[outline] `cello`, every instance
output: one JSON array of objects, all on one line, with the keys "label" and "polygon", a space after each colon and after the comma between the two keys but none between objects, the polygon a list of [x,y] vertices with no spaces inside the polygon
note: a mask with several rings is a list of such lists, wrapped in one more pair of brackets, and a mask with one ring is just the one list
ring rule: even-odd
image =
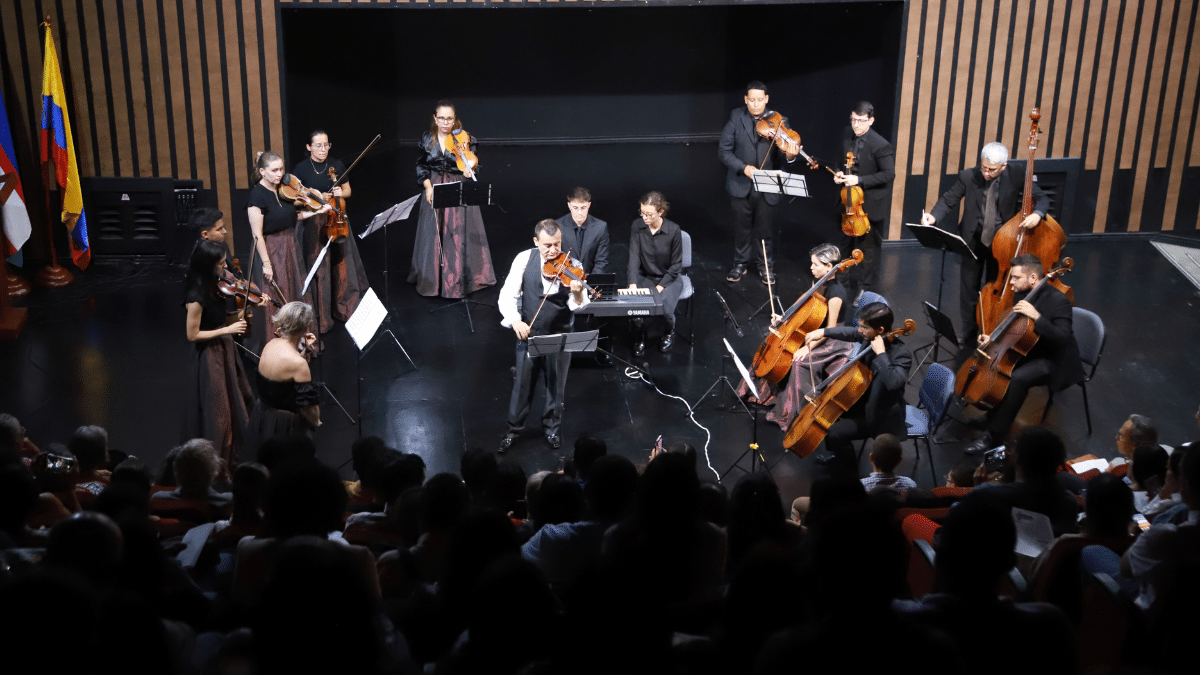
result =
[{"label": "cello", "polygon": [[[1010,307],[989,335],[987,344],[977,349],[962,365],[956,375],[956,393],[963,398],[965,404],[988,410],[997,406],[1004,397],[1009,385],[1014,367],[1037,343],[1038,337],[1034,329],[1034,321],[1025,315],[1016,312]],[[1050,271],[1031,289],[1025,299],[1031,302],[1047,285],[1051,285],[1060,276],[1072,270],[1074,261],[1068,257],[1063,260],[1061,266]]]},{"label": "cello", "polygon": [[[872,370],[861,361],[872,351],[867,343],[853,358],[817,386],[815,394],[790,424],[783,440],[783,446],[801,458],[810,455],[825,438],[829,428],[869,390],[872,378]],[[892,341],[901,335],[910,336],[916,329],[916,321],[907,318],[901,327],[888,332],[883,336],[885,341]]]},{"label": "cello", "polygon": [[[1031,128],[1029,133],[1028,158],[1021,211],[997,230],[991,245],[991,250],[999,265],[997,277],[982,288],[977,309],[977,321],[982,333],[986,333],[996,326],[1013,304],[1013,294],[1009,280],[1011,259],[1026,253],[1034,254],[1041,262],[1045,274],[1058,262],[1066,236],[1060,225],[1048,214],[1032,230],[1021,227],[1022,221],[1034,212],[1033,185],[1035,155],[1038,143],[1040,112],[1038,108],[1033,108],[1030,114]],[[1051,282],[1074,304],[1074,291],[1056,278]]]},{"label": "cello", "polygon": [[755,375],[773,384],[780,382],[790,371],[795,352],[803,345],[805,336],[825,323],[828,309],[825,298],[816,291],[837,273],[845,271],[863,260],[863,253],[855,248],[850,257],[837,264],[819,280],[784,313],[776,326],[772,327],[755,354],[752,367]]}]

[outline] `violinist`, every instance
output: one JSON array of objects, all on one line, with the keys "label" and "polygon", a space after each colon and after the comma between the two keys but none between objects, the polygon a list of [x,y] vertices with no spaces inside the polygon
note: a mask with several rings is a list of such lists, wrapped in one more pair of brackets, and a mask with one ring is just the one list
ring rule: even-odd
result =
[{"label": "violinist", "polygon": [[821,457],[817,461],[836,470],[857,475],[858,468],[851,441],[875,437],[885,432],[901,437],[906,434],[904,390],[913,361],[912,352],[898,339],[887,341],[882,337],[891,330],[894,318],[891,308],[882,302],[865,304],[856,314],[857,328],[842,326],[814,330],[807,335],[806,344],[810,349],[825,339],[856,343],[857,350],[870,349],[872,353],[866,356],[862,362],[873,371],[868,393],[860,399],[828,429],[824,442],[830,454]]},{"label": "violinist", "polygon": [[[518,253],[514,259],[498,298],[498,308],[503,318],[502,325],[512,328],[517,338],[514,379],[508,414],[508,429],[497,448],[500,453],[506,452],[523,432],[534,394],[534,376],[540,374],[544,386],[546,403],[542,418],[543,435],[548,446],[553,449],[561,448],[561,423],[566,381],[570,363],[570,353],[564,352],[551,356],[529,357],[527,338],[532,336],[571,332],[573,328],[573,313],[591,302],[580,281],[574,280],[565,286],[559,276],[548,278],[544,273],[545,263],[559,257],[562,252],[562,232],[557,222],[547,219],[538,222],[534,229],[534,247]],[[581,267],[579,260],[570,260],[572,266]]]},{"label": "violinist", "polygon": [[841,243],[843,250],[862,249],[864,261],[847,273],[852,298],[856,298],[860,292],[875,290],[878,284],[879,258],[884,230],[888,222],[892,198],[892,185],[895,177],[894,164],[895,147],[872,129],[874,108],[870,102],[860,100],[850,112],[850,125],[843,137],[843,153],[854,152],[857,172],[848,174],[842,171],[837,172],[833,179],[836,184],[847,186],[861,186],[864,202],[862,206],[870,221],[870,230],[862,236],[843,235]]},{"label": "violinist", "polygon": [[[423,136],[419,144],[422,152],[416,163],[417,182],[424,188],[425,199],[421,200],[411,268],[408,279],[422,296],[460,297],[497,283],[481,212],[478,206],[433,209],[433,185],[469,180],[475,175],[469,166],[462,170],[457,167],[457,158],[446,146],[453,132],[462,132],[463,126],[451,101],[443,100],[437,103],[428,131]],[[467,134],[471,151],[475,146],[475,139]]]},{"label": "violinist", "polygon": [[[320,333],[326,333],[334,327],[334,320],[346,321],[357,308],[363,294],[369,286],[359,253],[355,236],[351,235],[330,244],[325,258],[312,283],[312,293]],[[331,197],[348,199],[352,192],[349,182],[344,181],[336,186],[334,176],[341,177],[346,170],[342,161],[329,157],[331,146],[327,132],[316,130],[310,133],[306,148],[308,156],[295,165],[291,172],[304,186],[319,191],[328,202]],[[306,265],[311,269],[327,240],[326,225],[331,214],[320,214],[305,222],[303,230],[303,249]]]},{"label": "violinist", "polygon": [[[608,272],[609,234],[606,221],[601,220],[590,214],[591,202],[591,192],[583,187],[575,187],[567,197],[569,213],[556,220],[563,233],[563,243],[562,248],[581,261],[581,267],[586,275]],[[612,359],[608,354],[597,352],[596,359],[602,365],[611,365]],[[605,327],[600,325],[600,344],[603,348],[608,349],[608,338]],[[594,322],[596,318],[591,315],[584,315],[584,321]]]},{"label": "violinist", "polygon": [[275,436],[287,436],[295,434],[311,435],[321,424],[319,406],[319,392],[313,383],[308,360],[315,351],[316,336],[311,332],[315,318],[311,305],[295,301],[285,305],[274,314],[273,321],[276,337],[264,346],[258,365],[256,381],[259,396],[251,412],[247,430],[247,448],[255,457],[263,441]]},{"label": "violinist", "polygon": [[[778,168],[778,158],[783,155],[789,163],[795,160],[796,155],[784,155],[771,140],[760,135],[756,130],[756,123],[768,113],[767,106],[769,99],[766,85],[759,81],[752,81],[746,87],[744,97],[745,106],[733,110],[719,140],[718,156],[728,169],[725,187],[730,196],[734,220],[734,263],[726,277],[728,282],[737,282],[745,275],[752,260],[756,260],[760,277],[764,283],[773,282],[774,271],[771,227],[774,209],[781,196],[777,194],[761,194],[754,189],[752,176],[758,169],[771,170]],[[758,252],[766,241],[767,260],[760,260]]]},{"label": "violinist", "polygon": [[[1084,377],[1077,344],[1073,332],[1073,311],[1069,299],[1055,287],[1047,284],[1035,296],[1031,303],[1025,297],[1045,274],[1040,260],[1031,253],[1012,258],[1010,280],[1015,302],[1012,311],[1028,317],[1034,321],[1034,331],[1038,337],[1037,344],[1014,366],[1008,387],[1000,404],[987,413],[985,434],[969,445],[965,452],[979,454],[1002,443],[1021,408],[1031,387],[1047,384],[1054,391],[1060,391],[1082,381]],[[982,347],[988,343],[988,335],[979,335],[976,342]]]},{"label": "violinist", "polygon": [[[959,203],[963,201],[963,214],[957,232],[977,256],[977,260],[960,260],[960,312],[962,332],[962,346],[970,345],[979,329],[975,315],[984,276],[989,280],[996,278],[999,267],[991,253],[991,244],[996,233],[1002,225],[1021,211],[1023,204],[1023,177],[1007,170],[1009,155],[1008,147],[993,141],[982,148],[980,167],[961,171],[957,181],[923,217],[922,222],[931,226],[957,211]],[[1034,212],[1022,222],[1021,226],[1028,229],[1035,228],[1048,211],[1050,202],[1035,181],[1033,187]]]},{"label": "violinist", "polygon": [[209,240],[201,240],[195,247],[190,258],[185,283],[186,337],[196,346],[190,357],[191,365],[185,417],[185,438],[204,438],[211,441],[227,467],[235,466],[238,460],[253,393],[232,338],[246,331],[246,322],[227,312],[227,300],[218,292],[217,281],[225,274],[227,249],[224,244]]},{"label": "violinist", "polygon": [[297,223],[328,211],[328,206],[316,211],[298,210],[296,206],[279,195],[278,190],[284,174],[284,160],[275,152],[265,151],[256,156],[253,174],[254,183],[246,203],[249,222],[262,266],[262,275],[267,288],[277,289],[280,303],[292,302],[300,298],[307,269],[295,235]]},{"label": "violinist", "polygon": [[190,229],[197,233],[198,241],[209,240],[222,244],[226,244],[227,229],[223,219],[223,213],[217,209],[202,207],[194,210],[189,218],[188,224]]},{"label": "violinist", "polygon": [[[647,288],[661,300],[667,328],[659,343],[658,350],[665,353],[671,349],[674,341],[675,311],[683,290],[682,270],[683,264],[682,232],[679,225],[664,217],[670,205],[661,193],[652,190],[639,200],[640,218],[632,222],[627,273],[630,288]],[[644,318],[637,317],[632,320],[637,331],[632,353],[636,357],[644,356],[646,336]]]}]

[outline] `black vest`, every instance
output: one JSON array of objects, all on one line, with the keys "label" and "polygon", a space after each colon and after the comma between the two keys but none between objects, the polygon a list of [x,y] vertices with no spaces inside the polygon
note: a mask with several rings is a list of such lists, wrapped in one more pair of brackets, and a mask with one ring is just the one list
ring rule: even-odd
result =
[{"label": "black vest", "polygon": [[[532,248],[530,253],[522,281],[521,319],[531,326],[530,335],[544,335],[571,331],[573,321],[573,314],[567,305],[570,292],[567,286],[560,284],[558,291],[545,297],[544,305],[542,296],[543,280],[542,271],[543,263],[538,249]],[[532,320],[536,311],[536,321]]]}]

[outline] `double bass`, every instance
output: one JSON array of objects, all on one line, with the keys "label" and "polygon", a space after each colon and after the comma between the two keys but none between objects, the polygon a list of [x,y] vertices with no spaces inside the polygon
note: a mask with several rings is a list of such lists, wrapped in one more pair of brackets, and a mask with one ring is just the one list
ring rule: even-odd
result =
[{"label": "double bass", "polygon": [[[1025,315],[1015,312],[1011,306],[988,337],[988,343],[974,352],[962,365],[956,375],[956,393],[963,398],[964,403],[986,410],[996,407],[1004,397],[1009,385],[1014,367],[1037,344],[1038,336],[1034,330],[1034,321]],[[1060,276],[1073,269],[1073,260],[1068,257],[1063,260],[1061,266],[1050,271],[1029,292],[1025,299],[1031,302]]]},{"label": "double bass", "polygon": [[772,327],[755,354],[752,367],[755,375],[773,384],[780,382],[790,371],[795,352],[802,346],[808,333],[823,326],[826,320],[828,309],[826,299],[816,291],[837,273],[844,271],[864,260],[862,252],[855,248],[850,257],[837,264],[819,280],[782,315],[777,326]]},{"label": "double bass", "polygon": [[[801,458],[810,455],[824,439],[830,427],[865,394],[869,391],[872,378],[872,370],[861,361],[872,351],[868,343],[844,365],[817,386],[815,394],[790,424],[783,441],[783,446]],[[907,318],[901,327],[884,334],[885,341],[893,340],[901,335],[908,336],[916,330],[916,321]]]},{"label": "double bass", "polygon": [[[1035,155],[1038,143],[1039,108],[1033,108],[1030,114],[1032,122],[1029,134],[1028,157],[1023,194],[1022,210],[997,230],[991,245],[991,250],[998,263],[998,276],[982,288],[977,309],[977,321],[981,332],[986,333],[996,326],[1013,304],[1013,293],[1009,281],[1010,271],[1010,260],[1020,255],[1031,253],[1038,257],[1046,274],[1058,262],[1066,237],[1060,225],[1048,214],[1032,229],[1021,228],[1021,223],[1034,211],[1033,184]],[[1056,278],[1052,283],[1074,304],[1074,291]]]}]

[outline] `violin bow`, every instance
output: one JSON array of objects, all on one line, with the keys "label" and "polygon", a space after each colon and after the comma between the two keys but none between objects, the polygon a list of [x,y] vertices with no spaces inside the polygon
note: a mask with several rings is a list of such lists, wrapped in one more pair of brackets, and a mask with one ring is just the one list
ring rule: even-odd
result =
[{"label": "violin bow", "polygon": [[381,134],[378,134],[357,157],[351,165],[342,174],[330,188],[337,187],[350,173],[362,158],[381,138]]}]

